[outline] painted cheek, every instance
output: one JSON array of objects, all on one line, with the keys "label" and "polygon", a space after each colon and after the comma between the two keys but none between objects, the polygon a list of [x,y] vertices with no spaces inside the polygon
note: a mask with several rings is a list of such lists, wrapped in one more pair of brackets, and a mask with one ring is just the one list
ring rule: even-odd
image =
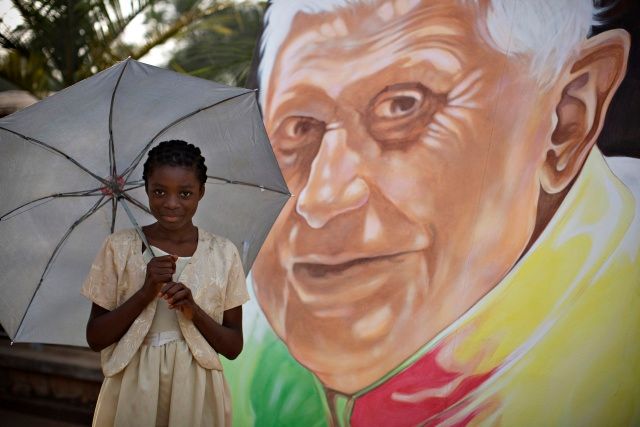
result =
[{"label": "painted cheek", "polygon": [[410,153],[398,154],[381,158],[375,167],[377,171],[375,179],[378,189],[382,192],[385,199],[410,218],[422,221],[433,217],[433,194],[442,191],[439,181],[440,166],[430,166],[426,157],[422,154]]}]

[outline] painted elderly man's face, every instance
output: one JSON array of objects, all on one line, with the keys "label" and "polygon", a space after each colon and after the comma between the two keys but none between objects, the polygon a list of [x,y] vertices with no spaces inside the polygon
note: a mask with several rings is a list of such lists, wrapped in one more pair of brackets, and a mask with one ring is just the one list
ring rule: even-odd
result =
[{"label": "painted elderly man's face", "polygon": [[293,195],[271,233],[254,268],[258,300],[273,327],[301,363],[316,373],[328,387],[349,392],[364,387],[396,366],[463,313],[505,275],[525,249],[534,228],[540,185],[538,173],[545,156],[544,142],[552,131],[552,105],[529,73],[526,61],[512,60],[488,45],[479,34],[476,13],[461,2],[434,1],[415,7],[407,0],[358,7],[355,11],[297,16],[278,54],[265,97],[265,120],[275,153]]}]

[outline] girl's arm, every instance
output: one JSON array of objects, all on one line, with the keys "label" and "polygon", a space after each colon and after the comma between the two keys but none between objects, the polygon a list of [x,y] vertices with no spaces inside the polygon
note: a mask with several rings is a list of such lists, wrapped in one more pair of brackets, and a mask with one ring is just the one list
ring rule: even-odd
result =
[{"label": "girl's arm", "polygon": [[155,257],[148,263],[145,282],[142,288],[120,306],[110,311],[94,303],[91,312],[86,331],[87,342],[92,350],[99,351],[118,341],[126,332],[134,321],[150,302],[156,298],[161,286],[170,281],[175,270],[175,257],[169,256]]},{"label": "girl's arm", "polygon": [[242,305],[224,311],[222,326],[213,320],[202,308],[197,305],[193,299],[190,289],[185,284],[172,282],[165,285],[161,291],[162,295],[167,301],[170,308],[180,310],[184,316],[191,320],[214,350],[228,359],[233,360],[241,353],[243,346],[242,317]]},{"label": "girl's arm", "polygon": [[243,348],[242,315],[242,305],[230,309],[223,312],[223,324],[219,325],[199,307],[194,313],[193,321],[195,325],[213,348],[228,359],[233,360],[240,354]]}]

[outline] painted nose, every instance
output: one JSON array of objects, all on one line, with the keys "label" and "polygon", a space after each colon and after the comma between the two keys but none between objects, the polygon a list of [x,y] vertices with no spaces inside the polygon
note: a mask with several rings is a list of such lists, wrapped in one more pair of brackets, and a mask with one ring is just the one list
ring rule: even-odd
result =
[{"label": "painted nose", "polygon": [[347,142],[348,132],[342,128],[333,128],[326,131],[317,154],[312,163],[308,179],[297,200],[296,210],[312,228],[321,228],[332,219],[340,215],[357,209],[366,203],[370,193],[369,186],[359,174],[358,169],[361,162],[360,155],[348,147]]}]

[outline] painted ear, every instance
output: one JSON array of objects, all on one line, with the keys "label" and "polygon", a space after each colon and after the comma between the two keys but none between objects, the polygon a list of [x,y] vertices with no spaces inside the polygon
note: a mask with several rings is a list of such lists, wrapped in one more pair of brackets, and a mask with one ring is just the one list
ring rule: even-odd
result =
[{"label": "painted ear", "polygon": [[577,175],[601,131],[605,116],[611,100],[625,75],[630,42],[629,34],[625,30],[617,29],[604,32],[586,40],[574,64],[559,81],[564,85],[556,110],[556,125],[551,137],[551,142],[542,171],[541,182],[542,188],[549,194],[555,194],[565,189]]}]

